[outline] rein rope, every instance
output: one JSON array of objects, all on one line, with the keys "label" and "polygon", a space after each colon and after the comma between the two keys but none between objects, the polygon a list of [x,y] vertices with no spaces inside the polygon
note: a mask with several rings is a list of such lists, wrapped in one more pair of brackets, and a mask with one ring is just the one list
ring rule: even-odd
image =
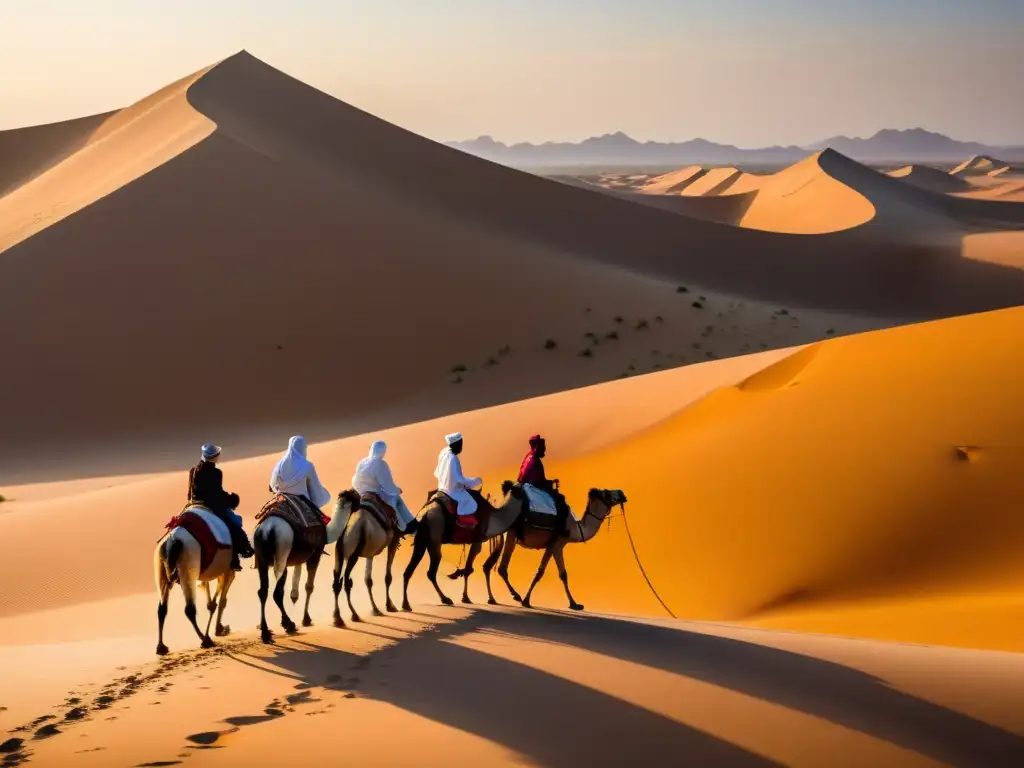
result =
[{"label": "rein rope", "polygon": [[[626,508],[625,503],[621,503],[621,515],[633,556],[640,572],[652,594],[669,616],[674,619],[678,618],[661,597],[658,593],[647,573],[643,565],[630,530],[626,513]],[[588,514],[597,517],[590,512],[589,505],[583,516],[577,522],[582,538],[582,522]],[[601,521],[608,520],[610,530],[610,522],[614,514],[610,513]]]}]

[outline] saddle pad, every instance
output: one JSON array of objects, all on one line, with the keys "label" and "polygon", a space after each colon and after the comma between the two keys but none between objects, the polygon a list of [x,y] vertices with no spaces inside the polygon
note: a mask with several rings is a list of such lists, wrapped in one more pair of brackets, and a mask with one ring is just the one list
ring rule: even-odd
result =
[{"label": "saddle pad", "polygon": [[181,528],[190,534],[200,545],[200,574],[204,573],[209,567],[217,553],[221,549],[230,549],[230,544],[226,545],[217,540],[209,520],[212,516],[219,523],[224,524],[215,518],[209,511],[201,508],[191,508],[178,516],[174,528]]},{"label": "saddle pad", "polygon": [[207,525],[217,544],[223,547],[228,547],[232,546],[232,539],[230,531],[226,523],[211,511],[204,507],[197,505],[190,505],[183,511],[183,515],[187,513],[194,514],[203,520]]},{"label": "saddle pad", "polygon": [[397,513],[393,507],[385,502],[381,497],[374,493],[369,492],[362,495],[360,501],[360,506],[366,509],[375,516],[379,523],[386,529],[393,529],[397,528]]},{"label": "saddle pad", "polygon": [[324,518],[321,512],[312,508],[312,504],[308,504],[302,499],[293,495],[278,493],[267,502],[256,516],[257,522],[269,516],[278,516],[285,519],[297,529],[301,529],[325,525]]},{"label": "saddle pad", "polygon": [[522,487],[527,497],[531,511],[540,514],[545,514],[555,516],[557,512],[553,498],[547,493],[530,484],[523,484]]},{"label": "saddle pad", "polygon": [[276,494],[264,506],[256,517],[257,523],[269,517],[279,517],[288,523],[295,535],[288,561],[289,565],[304,563],[315,554],[322,551],[327,542],[325,519],[321,512],[303,499],[289,494]]}]

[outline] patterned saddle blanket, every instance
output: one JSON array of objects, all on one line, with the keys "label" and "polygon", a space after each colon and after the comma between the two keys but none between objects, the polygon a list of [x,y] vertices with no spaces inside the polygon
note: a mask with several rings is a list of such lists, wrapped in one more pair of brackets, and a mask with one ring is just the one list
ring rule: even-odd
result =
[{"label": "patterned saddle blanket", "polygon": [[256,516],[257,524],[270,517],[278,517],[289,523],[295,537],[289,562],[302,561],[323,550],[327,541],[326,523],[330,520],[303,498],[295,495],[277,493],[267,502]]},{"label": "patterned saddle blanket", "polygon": [[388,504],[378,495],[372,492],[369,492],[362,495],[360,499],[360,507],[369,511],[386,530],[393,530],[397,529],[397,512],[392,506]]}]

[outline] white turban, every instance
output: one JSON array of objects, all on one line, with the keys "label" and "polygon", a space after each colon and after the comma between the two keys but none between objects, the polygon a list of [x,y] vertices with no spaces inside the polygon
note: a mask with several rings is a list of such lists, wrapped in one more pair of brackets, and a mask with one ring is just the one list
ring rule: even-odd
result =
[{"label": "white turban", "polygon": [[464,438],[460,432],[455,432],[445,436],[446,443],[450,446],[462,440]]}]

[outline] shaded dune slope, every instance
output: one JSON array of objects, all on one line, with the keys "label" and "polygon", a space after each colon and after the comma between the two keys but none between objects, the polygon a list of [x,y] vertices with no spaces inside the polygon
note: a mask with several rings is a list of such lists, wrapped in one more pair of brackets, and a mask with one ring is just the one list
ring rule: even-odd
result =
[{"label": "shaded dune slope", "polygon": [[900,179],[909,184],[932,192],[945,193],[953,193],[969,191],[974,187],[964,179],[947,172],[927,166],[911,165],[888,172],[889,176]]}]

